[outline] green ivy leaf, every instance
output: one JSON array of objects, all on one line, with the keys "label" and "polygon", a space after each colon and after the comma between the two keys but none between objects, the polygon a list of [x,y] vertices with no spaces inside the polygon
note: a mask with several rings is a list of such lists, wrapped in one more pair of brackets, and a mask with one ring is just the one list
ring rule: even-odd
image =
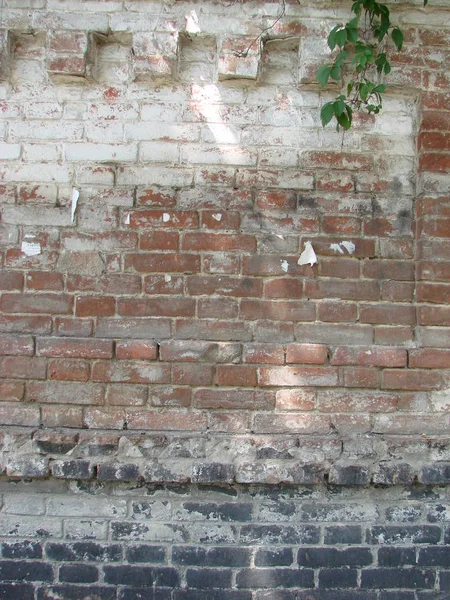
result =
[{"label": "green ivy leaf", "polygon": [[334,109],[334,114],[338,117],[345,111],[345,107],[346,107],[345,103],[341,100],[336,100],[333,105]]},{"label": "green ivy leaf", "polygon": [[339,65],[335,64],[331,69],[330,75],[332,79],[336,80],[336,81],[340,79],[341,72],[341,68]]},{"label": "green ivy leaf", "polygon": [[336,33],[335,37],[335,41],[337,45],[341,48],[344,46],[347,40],[347,33],[346,29],[341,29]]},{"label": "green ivy leaf", "polygon": [[316,80],[318,81],[322,88],[323,88],[327,85],[330,75],[331,71],[331,67],[328,65],[322,65],[318,70],[316,76]]},{"label": "green ivy leaf", "polygon": [[333,28],[328,36],[327,41],[329,48],[333,51],[336,45],[335,37],[338,30],[342,25],[340,24]]},{"label": "green ivy leaf", "polygon": [[348,130],[351,126],[351,122],[348,117],[347,114],[343,113],[341,115],[336,117],[339,125],[345,129],[346,130]]},{"label": "green ivy leaf", "polygon": [[404,38],[402,31],[398,28],[394,28],[391,35],[394,42],[396,46],[399,51],[402,49]]},{"label": "green ivy leaf", "polygon": [[324,127],[330,122],[333,117],[335,113],[334,108],[334,103],[332,102],[328,102],[322,107],[320,115],[321,115],[321,119],[323,127]]},{"label": "green ivy leaf", "polygon": [[428,0],[424,0],[424,7],[428,4]]}]

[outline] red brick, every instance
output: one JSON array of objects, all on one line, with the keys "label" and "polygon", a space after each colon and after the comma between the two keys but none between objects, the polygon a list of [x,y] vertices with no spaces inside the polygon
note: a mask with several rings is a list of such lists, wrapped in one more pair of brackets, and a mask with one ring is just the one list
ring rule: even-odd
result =
[{"label": "red brick", "polygon": [[225,276],[207,276],[195,275],[187,277],[187,287],[189,294],[196,295],[217,295],[241,297],[258,297],[262,295],[263,284],[260,279],[247,277],[241,278],[236,278]]},{"label": "red brick", "polygon": [[126,294],[139,294],[141,291],[141,277],[136,275],[122,274],[112,274],[99,277],[92,277],[77,275],[68,275],[67,282],[67,288],[69,292],[85,292],[83,291],[117,295]]},{"label": "red brick", "polygon": [[238,300],[228,297],[213,297],[211,298],[199,298],[197,301],[197,314],[200,319],[207,318],[205,319],[212,318],[233,319],[237,317],[239,312],[239,305]]},{"label": "red brick", "polygon": [[305,296],[309,298],[340,298],[344,300],[377,300],[380,296],[378,283],[370,281],[344,281],[333,279],[328,280],[324,279],[318,280],[306,280],[305,287]]},{"label": "red brick", "polygon": [[421,28],[418,32],[421,43],[426,46],[443,46],[446,48],[450,45],[450,35],[448,29],[425,29]]},{"label": "red brick", "polygon": [[195,299],[180,296],[171,298],[169,302],[164,298],[130,299],[122,300],[118,300],[117,311],[119,315],[128,316],[135,316],[139,317],[150,316],[189,317],[195,315]]},{"label": "red brick", "polygon": [[158,227],[183,229],[190,228],[198,228],[199,222],[197,211],[185,211],[141,210],[131,213],[130,218],[130,226],[133,228],[158,228]]},{"label": "red brick", "polygon": [[51,59],[47,62],[47,68],[50,73],[67,75],[68,74],[79,76],[83,76],[85,72],[85,60],[84,56],[70,56],[65,58],[59,57]]},{"label": "red brick", "polygon": [[103,409],[95,409],[89,408],[85,409],[83,422],[85,427],[92,429],[123,429],[125,421],[125,412],[126,411],[108,408],[107,410]]},{"label": "red brick", "polygon": [[24,395],[24,383],[15,381],[0,381],[0,402],[16,402],[22,400]]},{"label": "red brick", "polygon": [[370,388],[378,388],[380,383],[380,375],[378,369],[365,367],[345,367],[340,369],[340,377],[343,387]]},{"label": "red brick", "polygon": [[83,426],[82,409],[64,406],[63,407],[49,406],[45,406],[41,408],[42,414],[42,423],[44,427],[53,428],[63,427],[80,429]]},{"label": "red brick", "polygon": [[349,279],[358,279],[360,275],[360,263],[357,259],[335,258],[323,258],[320,263],[320,274],[324,277],[331,277]]},{"label": "red brick", "polygon": [[[321,237],[315,237],[312,241],[313,248],[318,256],[327,256],[336,257],[336,250],[331,246],[334,244],[338,244],[342,242],[342,238],[319,236]],[[375,241],[363,238],[350,237],[345,240],[351,242],[355,245],[355,250],[351,257],[355,258],[367,258],[375,256]]]},{"label": "red brick", "polygon": [[402,348],[390,348],[371,346],[364,347],[358,346],[343,346],[335,349],[332,356],[331,364],[336,366],[347,365],[354,365],[374,367],[404,367],[407,363],[407,351]]},{"label": "red brick", "polygon": [[417,302],[426,302],[440,304],[450,304],[450,285],[440,284],[420,283],[417,285],[416,298]]},{"label": "red brick", "polygon": [[316,392],[312,389],[286,389],[284,390],[280,390],[276,392],[276,410],[287,411],[311,411],[315,409]]},{"label": "red brick", "polygon": [[77,359],[54,359],[49,362],[49,379],[57,380],[76,381],[88,381],[90,373],[90,367],[88,361]]},{"label": "red brick", "polygon": [[274,209],[279,210],[295,210],[297,206],[297,196],[296,192],[289,192],[274,190],[268,191],[258,191],[257,196],[257,205],[259,209],[266,210]]},{"label": "red brick", "polygon": [[52,320],[50,317],[40,316],[31,317],[21,316],[12,316],[0,315],[0,331],[11,333],[17,333],[46,334],[50,333],[52,326]]},{"label": "red brick", "polygon": [[113,316],[115,313],[115,298],[103,296],[102,297],[90,296],[78,296],[76,299],[76,315],[80,317],[99,316]]},{"label": "red brick", "polygon": [[241,220],[238,212],[229,211],[202,211],[201,218],[202,227],[215,230],[235,230],[239,229]]},{"label": "red brick", "polygon": [[384,281],[382,287],[381,300],[389,302],[412,302],[414,298],[415,284],[412,282]]},{"label": "red brick", "polygon": [[450,349],[437,349],[427,348],[425,349],[413,349],[408,351],[409,355],[409,366],[412,368],[416,368],[445,369],[450,368]]},{"label": "red brick", "polygon": [[19,355],[32,356],[34,353],[34,339],[30,336],[22,336],[0,335],[0,356],[13,355]]},{"label": "red brick", "polygon": [[35,427],[39,425],[40,419],[40,412],[38,407],[24,406],[22,404],[16,405],[0,404],[0,425],[27,426],[31,426]]},{"label": "red brick", "polygon": [[156,407],[169,407],[173,408],[182,407],[189,407],[191,404],[191,389],[184,387],[167,386],[159,387],[151,386],[149,393],[149,405]]},{"label": "red brick", "polygon": [[200,365],[189,363],[185,363],[181,365],[174,365],[172,368],[172,382],[176,385],[207,386],[212,385],[214,376],[214,371],[213,367],[205,364]]},{"label": "red brick", "polygon": [[172,189],[148,188],[148,189],[137,190],[137,206],[152,206],[156,207],[167,208],[175,206],[177,201],[177,193]]},{"label": "red brick", "polygon": [[258,434],[266,433],[287,434],[328,434],[330,430],[330,418],[326,415],[315,415],[307,413],[293,414],[294,413],[284,414],[259,414],[255,416],[254,423],[254,432]]},{"label": "red brick", "polygon": [[151,275],[144,278],[144,293],[151,295],[165,295],[182,294],[184,290],[184,276]]},{"label": "red brick", "polygon": [[42,358],[23,356],[15,356],[13,357],[5,357],[0,360],[0,376],[4,378],[33,379],[46,379],[46,360]]},{"label": "red brick", "polygon": [[410,342],[414,340],[414,330],[410,327],[398,327],[392,326],[394,327],[385,326],[387,327],[379,327],[375,328],[375,339],[374,337],[375,344],[380,344],[393,345],[404,344]]},{"label": "red brick", "polygon": [[241,353],[241,346],[235,343],[202,341],[190,340],[186,341],[182,340],[169,340],[160,342],[160,357],[162,361],[179,362],[197,362],[224,363],[235,363],[240,361]]},{"label": "red brick", "polygon": [[229,413],[225,412],[226,413],[211,413],[209,416],[209,431],[220,433],[248,433],[250,430],[250,414],[233,412]]},{"label": "red brick", "polygon": [[157,344],[155,341],[137,340],[131,340],[127,341],[118,341],[116,344],[116,359],[131,359],[154,360],[157,358]]},{"label": "red brick", "polygon": [[242,273],[245,275],[268,276],[285,276],[287,272],[292,276],[309,274],[313,275],[317,272],[313,268],[306,266],[300,266],[297,264],[298,256],[284,256],[281,258],[277,255],[262,255],[258,254],[253,256],[242,256]]},{"label": "red brick", "polygon": [[267,298],[302,298],[303,285],[302,281],[292,278],[280,278],[278,279],[274,279],[264,282],[264,296]]},{"label": "red brick", "polygon": [[241,258],[239,254],[238,255],[231,253],[214,253],[210,254],[204,253],[202,257],[203,272],[207,273],[222,274],[239,274],[240,270],[240,262]]},{"label": "red brick", "polygon": [[364,278],[377,279],[385,279],[401,281],[414,281],[414,263],[410,261],[378,260],[363,261],[362,274]]},{"label": "red brick", "polygon": [[196,408],[209,409],[223,409],[260,410],[271,410],[274,406],[274,397],[270,394],[259,392],[253,390],[225,389],[199,389],[194,391],[193,396],[193,404]]},{"label": "red brick", "polygon": [[286,364],[325,364],[328,357],[328,349],[326,345],[320,344],[288,344],[286,348]]},{"label": "red brick", "polygon": [[329,172],[323,173],[318,176],[316,182],[316,189],[320,191],[331,192],[339,192],[343,193],[347,192],[351,192],[355,190],[354,174],[336,173],[331,171]]},{"label": "red brick", "polygon": [[338,369],[330,367],[260,367],[259,384],[261,386],[292,387],[319,386],[336,386],[338,383]]},{"label": "red brick", "polygon": [[49,47],[52,51],[60,53],[81,53],[86,50],[87,42],[87,37],[86,33],[67,31],[53,31],[50,38],[50,43]]},{"label": "red brick", "polygon": [[177,250],[179,241],[179,232],[163,231],[153,231],[150,233],[145,233],[140,236],[139,247],[142,250]]},{"label": "red brick", "polygon": [[313,168],[322,168],[336,170],[346,170],[367,171],[373,169],[373,157],[354,153],[323,151],[308,151],[301,154],[302,167]]},{"label": "red brick", "polygon": [[242,300],[241,305],[241,317],[248,320],[253,320],[264,319],[282,321],[315,321],[315,307],[311,302],[289,301],[251,300]]},{"label": "red brick", "polygon": [[322,231],[326,234],[358,235],[361,230],[361,219],[354,217],[330,216],[324,216],[322,222]]},{"label": "red brick", "polygon": [[439,110],[424,110],[422,117],[421,131],[436,131],[440,133],[450,131],[450,112],[443,111]]},{"label": "red brick", "polygon": [[0,290],[5,291],[11,291],[16,290],[21,291],[23,288],[23,281],[24,277],[22,273],[15,272],[11,271],[4,271],[4,270],[0,272]]},{"label": "red brick", "polygon": [[129,270],[132,269],[142,273],[148,273],[159,272],[164,274],[171,273],[196,273],[200,272],[200,256],[192,254],[131,254],[125,255],[125,269]]},{"label": "red brick", "polygon": [[93,323],[92,319],[64,318],[56,317],[54,323],[55,333],[61,336],[72,336],[76,337],[91,336],[93,328]]},{"label": "red brick", "polygon": [[360,305],[360,323],[386,324],[415,324],[415,310],[414,306],[410,305],[381,304],[366,305]]},{"label": "red brick", "polygon": [[163,431],[206,431],[207,427],[207,416],[200,412],[191,412],[172,410],[158,411],[160,410],[129,410],[127,416],[128,429],[137,429]]},{"label": "red brick", "polygon": [[108,386],[107,390],[106,399],[107,404],[115,406],[115,405],[128,406],[141,406],[146,403],[148,394],[147,391],[147,386],[113,384]]},{"label": "red brick", "polygon": [[397,404],[397,394],[391,394],[379,391],[357,391],[353,390],[349,391],[324,391],[320,390],[318,393],[318,407],[319,411],[332,413],[337,412],[353,413],[370,412],[368,413],[377,412],[385,413],[395,411]]},{"label": "red brick", "polygon": [[36,294],[4,293],[0,300],[0,310],[7,313],[22,313],[45,314],[65,314],[72,313],[73,303],[73,297],[65,294]]},{"label": "red brick", "polygon": [[418,306],[418,325],[431,325],[450,326],[450,306],[442,306],[438,307],[432,306]]},{"label": "red brick", "polygon": [[257,383],[257,371],[255,367],[240,365],[220,365],[216,367],[215,384],[221,386],[252,387],[256,387]]},{"label": "red brick", "polygon": [[425,391],[440,389],[442,384],[442,378],[440,373],[423,370],[391,370],[387,369],[383,373],[382,389],[412,390]]},{"label": "red brick", "polygon": [[419,135],[419,149],[436,150],[450,150],[450,135],[434,132],[424,132]]},{"label": "red brick", "polygon": [[109,340],[74,338],[37,338],[37,354],[43,356],[65,358],[112,358],[113,342]]},{"label": "red brick", "polygon": [[94,405],[104,404],[104,389],[102,385],[95,385],[91,383],[54,381],[49,381],[45,382],[31,382],[27,384],[27,397],[28,401],[33,401],[45,404]]},{"label": "red brick", "polygon": [[283,346],[278,344],[265,343],[256,343],[252,344],[244,345],[244,351],[243,362],[247,363],[270,364],[275,364],[280,365],[284,364],[285,354]]},{"label": "red brick", "polygon": [[447,173],[450,169],[450,154],[444,154],[429,152],[422,152],[419,159],[419,170],[422,171],[434,172]]},{"label": "red brick", "polygon": [[418,279],[423,280],[441,281],[446,282],[450,281],[450,262],[440,262],[422,261],[418,263]]},{"label": "red brick", "polygon": [[197,232],[185,233],[182,239],[181,246],[183,250],[210,251],[224,252],[229,251],[254,252],[256,249],[256,238],[252,235],[243,235],[221,234]]},{"label": "red brick", "polygon": [[348,303],[328,301],[318,303],[318,320],[326,322],[355,322],[357,319],[357,305],[354,303]]},{"label": "red brick", "polygon": [[379,415],[374,416],[373,427],[373,432],[378,433],[383,433],[395,435],[415,434],[421,436],[425,431],[428,436],[435,433],[448,434],[448,425],[446,420],[442,418],[442,415],[420,415],[420,419],[415,415],[406,415],[399,413],[395,414]]},{"label": "red brick", "polygon": [[98,361],[93,367],[92,377],[93,381],[120,383],[170,383],[171,377],[170,370],[170,366],[155,364],[149,364],[143,361],[124,361],[116,362]]},{"label": "red brick", "polygon": [[58,273],[40,272],[28,272],[26,279],[27,290],[31,290],[44,291],[42,290],[59,291],[64,290],[64,280],[62,275]]}]

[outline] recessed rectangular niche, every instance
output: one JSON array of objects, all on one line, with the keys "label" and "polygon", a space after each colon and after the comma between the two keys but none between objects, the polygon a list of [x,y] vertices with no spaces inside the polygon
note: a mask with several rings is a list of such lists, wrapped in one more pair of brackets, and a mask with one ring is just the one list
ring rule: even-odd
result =
[{"label": "recessed rectangular niche", "polygon": [[299,60],[299,46],[300,42],[299,38],[273,39],[268,38],[263,41],[262,61],[261,70],[261,82],[273,85],[294,85],[298,83]]},{"label": "recessed rectangular niche", "polygon": [[190,82],[213,82],[215,78],[217,51],[217,46],[216,37],[202,34],[180,33],[179,37],[178,56],[179,60],[178,65],[179,78],[183,81]]},{"label": "recessed rectangular niche", "polygon": [[132,52],[132,33],[118,33],[106,34],[95,32],[90,34],[88,56],[87,75],[99,83],[112,84],[126,84],[132,81],[133,77]]},{"label": "recessed rectangular niche", "polygon": [[5,57],[5,63],[9,62],[9,65],[5,65],[9,75],[10,79],[13,83],[26,81],[36,83],[44,82],[47,78],[44,59],[45,55],[46,34],[42,32],[9,31],[6,44],[9,60]]}]

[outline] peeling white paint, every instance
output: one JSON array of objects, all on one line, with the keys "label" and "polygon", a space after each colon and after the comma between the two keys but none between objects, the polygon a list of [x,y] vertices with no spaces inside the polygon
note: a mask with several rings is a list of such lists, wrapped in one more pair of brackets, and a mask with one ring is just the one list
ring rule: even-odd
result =
[{"label": "peeling white paint", "polygon": [[310,264],[311,267],[318,262],[316,254],[314,250],[310,241],[306,241],[305,244],[305,248],[298,260],[297,264],[302,265]]},{"label": "peeling white paint", "polygon": [[282,260],[281,263],[281,267],[284,272],[287,273],[289,269],[289,264],[286,260]]},{"label": "peeling white paint", "polygon": [[220,213],[214,213],[216,214],[212,214],[212,218],[219,222],[222,220],[222,214]]},{"label": "peeling white paint", "polygon": [[163,222],[166,223],[170,220],[170,215],[168,213],[164,213],[162,219],[163,217]]},{"label": "peeling white paint", "polygon": [[[23,241],[21,246],[21,250],[25,255],[30,256],[35,256],[41,254],[41,244],[37,242],[31,242]],[[33,236],[24,236],[27,237],[35,237]]]},{"label": "peeling white paint", "polygon": [[186,31],[189,33],[200,33],[201,29],[199,25],[199,20],[195,10],[192,10],[190,13],[185,16],[186,22]]},{"label": "peeling white paint", "polygon": [[71,213],[71,219],[72,223],[74,222],[79,196],[80,195],[79,191],[75,188],[73,188],[72,191]]},{"label": "peeling white paint", "polygon": [[170,282],[172,279],[172,277],[170,276],[171,275],[165,274],[164,278],[166,283]]},{"label": "peeling white paint", "polygon": [[127,225],[131,224],[130,223],[130,217],[131,217],[130,213],[127,213],[125,216],[124,220],[124,224]]},{"label": "peeling white paint", "polygon": [[345,254],[344,249],[347,250],[348,254],[352,255],[355,251],[356,247],[354,243],[350,241],[343,241],[339,243],[333,243],[330,245],[330,249],[337,253],[341,254]]}]

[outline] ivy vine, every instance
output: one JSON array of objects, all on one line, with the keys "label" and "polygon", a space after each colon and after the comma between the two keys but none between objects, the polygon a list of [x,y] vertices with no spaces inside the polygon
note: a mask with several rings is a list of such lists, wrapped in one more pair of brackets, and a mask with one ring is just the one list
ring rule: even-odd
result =
[{"label": "ivy vine", "polygon": [[[404,36],[400,28],[391,23],[389,7],[374,0],[354,0],[351,10],[355,16],[345,24],[341,23],[332,29],[328,36],[327,43],[334,55],[333,62],[320,66],[315,77],[323,89],[326,87],[330,80],[341,81],[345,73],[351,72],[350,79],[346,86],[346,93],[339,94],[334,101],[325,103],[321,110],[321,120],[324,127],[335,118],[337,129],[349,129],[352,124],[353,110],[359,110],[371,114],[378,114],[382,108],[383,94],[387,90],[382,78],[390,73],[391,69],[388,53],[388,41],[390,37],[398,51],[402,49]],[[424,0],[425,7],[429,0]]]}]

